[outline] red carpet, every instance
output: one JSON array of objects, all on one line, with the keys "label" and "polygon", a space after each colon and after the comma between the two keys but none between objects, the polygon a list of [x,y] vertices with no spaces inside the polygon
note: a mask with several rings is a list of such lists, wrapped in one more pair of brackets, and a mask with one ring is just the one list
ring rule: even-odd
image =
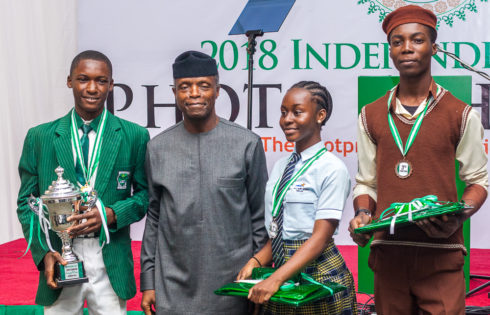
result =
[{"label": "red carpet", "polygon": [[[0,245],[0,281],[1,285],[0,294],[0,305],[30,305],[34,304],[36,290],[37,286],[38,272],[29,253],[25,256],[21,258],[27,244],[24,238]],[[490,250],[480,249],[471,249],[471,274],[487,275],[490,276]],[[349,268],[353,274],[357,285],[357,250],[355,246],[338,246]],[[466,305],[477,306],[486,306],[490,305],[490,300],[488,297],[490,290],[490,286],[466,299]],[[132,244],[135,263],[135,273],[137,281],[137,286],[139,291],[139,280],[140,264],[139,259],[141,242],[136,241]],[[140,306],[141,294],[138,292],[134,298],[128,301],[127,306],[128,310],[140,310]],[[470,290],[484,283],[486,280],[471,280],[470,285]],[[367,301],[368,297],[364,295],[358,295],[358,302],[363,303]]]}]

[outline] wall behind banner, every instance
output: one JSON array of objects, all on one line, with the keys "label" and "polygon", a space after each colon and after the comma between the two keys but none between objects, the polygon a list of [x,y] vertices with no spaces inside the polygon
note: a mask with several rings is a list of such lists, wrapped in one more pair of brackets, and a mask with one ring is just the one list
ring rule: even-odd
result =
[{"label": "wall behind banner", "polygon": [[[247,1],[197,1],[103,1],[87,0],[78,2],[78,50],[95,49],[105,52],[113,60],[115,84],[114,97],[108,106],[113,106],[116,115],[147,127],[153,137],[176,122],[174,99],[170,86],[173,82],[171,66],[176,56],[186,50],[198,50],[214,55],[219,64],[220,80],[223,85],[217,105],[218,114],[227,119],[234,118],[237,123],[246,126],[246,108],[247,58],[245,48],[246,36],[227,36]],[[277,159],[289,153],[291,148],[285,145],[285,139],[278,125],[280,101],[291,84],[301,80],[316,80],[328,87],[334,100],[333,115],[321,132],[326,146],[344,161],[350,170],[352,184],[357,170],[356,141],[357,106],[357,76],[397,75],[390,61],[385,37],[377,15],[368,13],[368,6],[359,4],[357,0],[326,1],[318,0],[297,0],[279,33],[268,33],[258,39],[258,51],[255,58],[253,131],[261,136],[266,149],[269,171]],[[452,27],[441,24],[438,41],[450,51],[455,51],[478,68],[490,72],[490,24],[490,5],[478,3],[478,13],[467,13],[465,21],[455,20]],[[472,247],[489,248],[490,231],[485,224],[490,221],[489,202],[472,219]],[[473,103],[482,111],[485,128],[485,144],[487,149],[489,134],[488,93],[490,83],[477,76],[473,76]],[[471,75],[450,60],[439,54],[433,63],[433,75]],[[336,240],[337,244],[353,244],[347,232],[348,221],[353,217],[352,202],[349,198]],[[144,222],[133,225],[132,234],[134,239],[141,239]]]}]

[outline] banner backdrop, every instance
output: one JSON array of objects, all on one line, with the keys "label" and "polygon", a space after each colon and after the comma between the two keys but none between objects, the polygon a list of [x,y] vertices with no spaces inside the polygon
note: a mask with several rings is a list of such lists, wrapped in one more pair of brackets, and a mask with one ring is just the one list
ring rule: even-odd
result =
[{"label": "banner backdrop", "polygon": [[[326,86],[332,95],[334,104],[332,116],[321,132],[326,147],[344,161],[350,170],[352,186],[357,169],[356,134],[358,93],[357,80],[359,76],[376,76],[399,75],[389,59],[389,47],[380,24],[385,15],[395,8],[407,4],[418,4],[434,11],[440,20],[438,42],[445,49],[455,53],[480,70],[490,72],[490,3],[480,0],[384,1],[354,0],[326,1],[322,0],[297,0],[279,31],[259,37],[255,61],[253,100],[253,131],[262,136],[269,170],[277,159],[292,152],[293,146],[287,143],[278,123],[282,98],[289,87],[300,80],[315,80]],[[79,0],[78,33],[79,50],[94,49],[104,51],[113,62],[115,83],[114,96],[108,102],[108,107],[118,116],[135,122],[148,128],[152,137],[182,119],[175,107],[171,86],[173,82],[171,66],[176,56],[186,50],[199,50],[212,55],[219,63],[221,90],[217,105],[217,113],[246,127],[247,81],[246,35],[227,35],[247,2],[243,0],[227,1],[209,0],[159,1]],[[482,122],[485,128],[485,138],[483,144],[488,153],[489,121],[489,100],[490,82],[463,69],[460,64],[439,53],[433,60],[433,75],[472,75],[472,105],[482,113]],[[489,202],[472,219],[472,248],[490,248],[490,231],[486,224],[490,221]],[[349,198],[336,240],[337,244],[353,244],[347,232],[348,221],[353,217],[352,202]],[[144,221],[133,226],[132,235],[134,239],[141,239]]]}]

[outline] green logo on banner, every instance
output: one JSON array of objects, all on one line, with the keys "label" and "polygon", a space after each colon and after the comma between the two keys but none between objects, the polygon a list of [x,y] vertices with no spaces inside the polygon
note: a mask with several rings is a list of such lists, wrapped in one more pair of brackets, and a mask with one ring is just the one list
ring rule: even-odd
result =
[{"label": "green logo on banner", "polygon": [[[408,5],[418,5],[435,13],[438,19],[437,29],[439,27],[442,21],[452,28],[455,18],[464,21],[466,20],[466,11],[471,12],[478,13],[476,0],[410,0],[412,1],[404,0],[358,0],[357,4],[368,4],[368,14],[379,13],[379,22],[383,21],[387,14],[398,8]],[[483,2],[487,3],[489,0],[480,0],[479,5]]]}]

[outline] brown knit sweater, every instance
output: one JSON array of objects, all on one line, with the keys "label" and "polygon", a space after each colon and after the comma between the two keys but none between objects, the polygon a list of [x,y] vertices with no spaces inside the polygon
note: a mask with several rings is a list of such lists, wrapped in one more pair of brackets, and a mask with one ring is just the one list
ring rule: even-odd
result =
[{"label": "brown knit sweater", "polygon": [[[452,201],[457,201],[457,193],[455,179],[455,152],[464,130],[468,113],[471,108],[456,98],[449,92],[444,89],[429,106],[426,115],[415,140],[406,156],[406,160],[410,162],[413,170],[411,176],[405,179],[398,178],[395,173],[395,166],[402,159],[402,155],[397,147],[389,128],[387,116],[387,103],[390,93],[363,108],[361,115],[365,130],[377,148],[376,154],[377,158],[376,170],[377,182],[377,204],[373,218],[377,219],[383,210],[387,208],[394,202],[408,202],[415,198],[422,197],[429,194],[437,196],[439,200]],[[396,229],[393,236],[384,231],[375,233],[375,240],[385,240],[401,242],[415,242],[419,243],[446,244],[463,244],[462,227],[448,239],[439,239],[429,238],[421,229],[414,225]],[[393,97],[390,109],[391,114],[404,145],[415,120],[407,119],[394,113],[395,101]],[[437,86],[433,80],[430,91],[436,97]]]}]

